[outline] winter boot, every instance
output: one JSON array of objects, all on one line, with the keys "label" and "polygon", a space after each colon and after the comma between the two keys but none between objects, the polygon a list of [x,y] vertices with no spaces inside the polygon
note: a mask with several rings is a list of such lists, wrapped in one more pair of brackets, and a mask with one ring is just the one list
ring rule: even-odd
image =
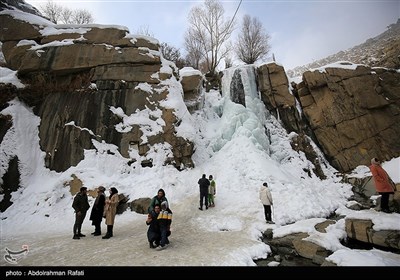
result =
[{"label": "winter boot", "polygon": [[85,237],[85,235],[81,233],[81,229],[82,225],[83,224],[78,225],[77,231],[78,229],[78,234],[76,234],[80,237]]},{"label": "winter boot", "polygon": [[107,231],[106,235],[101,238],[104,239],[110,239],[108,238],[112,237],[112,227],[114,226],[110,225],[107,225]]},{"label": "winter boot", "polygon": [[95,226],[95,230],[92,234],[92,235],[97,236],[101,235],[101,228],[99,224],[96,224]]},{"label": "winter boot", "polygon": [[110,236],[111,237],[113,237],[113,225],[108,226],[111,228],[109,228]]},{"label": "winter boot", "polygon": [[108,231],[105,236],[102,237],[102,239],[109,239],[111,236]]}]

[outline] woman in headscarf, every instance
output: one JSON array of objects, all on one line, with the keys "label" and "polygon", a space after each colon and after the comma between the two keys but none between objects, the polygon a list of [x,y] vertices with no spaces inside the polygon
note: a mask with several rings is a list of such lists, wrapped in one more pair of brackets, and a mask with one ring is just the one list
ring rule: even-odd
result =
[{"label": "woman in headscarf", "polygon": [[107,226],[107,231],[106,235],[101,238],[104,239],[108,239],[113,236],[113,227],[118,205],[119,203],[118,191],[115,187],[111,187],[109,191],[110,192],[110,196],[106,200],[105,211],[105,216],[106,220],[105,222]]}]

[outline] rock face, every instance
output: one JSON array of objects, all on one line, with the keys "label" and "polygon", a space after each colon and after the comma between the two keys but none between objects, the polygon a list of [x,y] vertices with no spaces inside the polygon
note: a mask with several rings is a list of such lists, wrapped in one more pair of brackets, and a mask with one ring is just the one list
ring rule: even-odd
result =
[{"label": "rock face", "polygon": [[299,110],[296,105],[296,96],[291,93],[289,83],[283,67],[274,63],[270,63],[262,65],[256,69],[257,73],[259,90],[261,94],[261,98],[267,108],[277,119],[281,121],[288,133],[293,131],[299,134],[298,136],[292,138],[291,145],[294,150],[300,152],[300,151],[304,152],[308,160],[309,160],[313,163],[315,168],[308,171],[311,177],[311,171],[321,179],[325,179],[326,177],[321,168],[321,161],[310,143],[310,137],[314,142],[318,143],[313,132],[310,128],[304,115]]},{"label": "rock face", "polygon": [[[280,259],[284,260],[298,258],[299,256],[305,259],[309,259],[311,263],[309,264],[303,264],[308,266],[312,265],[310,264],[320,265],[324,263],[326,257],[328,257],[332,252],[312,242],[305,240],[309,235],[308,233],[298,232],[300,233],[295,233],[289,234],[279,238],[268,238],[264,240],[271,248],[273,254],[280,256]],[[318,226],[324,232],[327,225],[334,223],[333,221],[328,221],[323,224]],[[285,260],[280,265],[285,265]]]},{"label": "rock face", "polygon": [[[400,73],[394,70],[361,66],[356,67],[350,63],[344,63],[338,67],[328,67],[323,71],[304,72],[303,81],[294,86],[291,93],[283,67],[272,63],[258,67],[259,86],[263,100],[267,107],[277,118],[281,120],[288,132],[294,131],[300,134],[304,133],[312,139],[321,148],[331,165],[341,171],[349,171],[360,165],[369,165],[370,159],[378,155],[382,159],[387,160],[400,155],[400,128],[398,124],[400,120]],[[298,107],[302,110],[300,115],[296,107],[296,99],[299,103]]]},{"label": "rock face", "polygon": [[[324,266],[337,265],[325,259],[334,252],[307,239],[311,235],[315,235],[315,233],[297,232],[274,238],[272,228],[263,233],[263,241],[270,246],[274,257],[279,256],[280,262],[280,266],[287,266],[287,260],[303,257],[297,262],[300,263],[302,258],[307,259],[311,260],[313,264]],[[398,253],[400,244],[400,236],[398,230],[382,230],[378,231],[373,229],[373,224],[371,220],[366,220],[345,218],[345,223],[346,239],[354,239],[366,243],[370,246],[372,245],[377,248]],[[327,227],[336,223],[334,220],[326,220],[313,226],[321,237],[327,233]],[[303,265],[311,266],[311,264],[303,261]]]},{"label": "rock face", "polygon": [[345,229],[348,237],[354,239],[367,243],[379,246],[398,250],[400,247],[400,231],[396,230],[387,230],[375,231],[373,228],[373,224],[371,220],[349,219],[345,219]]},{"label": "rock face", "polygon": [[184,93],[184,99],[186,106],[191,113],[198,109],[202,108],[204,101],[204,94],[202,90],[202,85],[204,78],[201,72],[190,67],[185,67],[179,71],[180,76],[180,80]]},{"label": "rock face", "polygon": [[[0,15],[0,39],[3,43],[2,48],[9,69],[18,70],[19,78],[29,85],[18,93],[21,100],[34,107],[34,111],[41,119],[39,129],[40,147],[46,154],[45,163],[48,168],[60,172],[78,164],[84,158],[84,149],[95,149],[99,152],[119,153],[125,158],[128,165],[138,161],[143,166],[152,166],[152,158],[149,154],[157,147],[166,150],[164,164],[172,164],[179,169],[192,167],[193,142],[178,135],[176,128],[182,123],[175,108],[163,105],[169,97],[174,96],[182,99],[182,94],[175,65],[163,59],[160,54],[158,41],[150,37],[130,35],[126,27],[93,25],[56,25],[38,16],[28,15],[32,22],[26,22],[25,12],[4,10]],[[118,149],[101,151],[98,147],[98,143],[114,144]]]},{"label": "rock face", "polygon": [[400,136],[400,128],[398,124],[400,120],[400,73],[383,69],[373,69],[359,65],[355,70],[340,68],[326,68],[325,72],[304,72],[303,81],[299,86],[298,92],[303,111],[323,151],[333,166],[339,170],[348,171],[361,164],[369,165],[370,159],[378,155],[382,159],[387,160],[400,155],[400,144],[398,140]]},{"label": "rock face", "polygon": [[[180,79],[176,67],[161,57],[158,41],[149,37],[131,35],[125,27],[92,25],[56,25],[37,15],[28,15],[32,22],[27,22],[26,13],[16,10],[6,10],[10,3],[19,2],[9,0],[1,3],[0,24],[0,40],[8,68],[18,71],[19,78],[30,85],[23,89],[17,90],[7,85],[1,85],[0,108],[4,109],[8,101],[17,96],[28,104],[41,119],[39,129],[40,147],[46,153],[45,164],[51,170],[62,171],[78,164],[83,158],[85,149],[94,149],[99,152],[118,153],[126,159],[126,164],[139,163],[143,166],[153,166],[152,153],[161,146],[167,152],[163,163],[175,165],[179,169],[194,166],[191,158],[194,148],[191,141],[176,134],[186,111],[178,114],[177,108],[164,106],[166,100],[173,95],[179,95],[190,110],[198,109],[202,102],[201,86],[203,79],[201,74],[187,75]],[[258,84],[262,100],[270,112],[283,123],[287,131],[298,133],[298,137],[293,137],[291,145],[295,151],[303,151],[315,167],[311,171],[324,178],[318,154],[313,149],[310,139],[314,141],[324,153],[330,164],[341,171],[348,171],[361,164],[368,165],[370,158],[377,156],[385,160],[400,156],[400,73],[394,70],[345,64],[340,67],[326,67],[324,71],[305,72],[301,84],[289,83],[283,67],[271,62],[257,68]],[[237,69],[231,83],[232,100],[245,106],[244,90],[240,75],[241,69]],[[10,163],[4,167],[10,178],[18,177],[18,166]],[[99,149],[99,144],[113,144],[116,148]],[[8,128],[0,126],[0,139],[4,136]]]},{"label": "rock face", "polygon": [[4,9],[11,9],[15,8],[25,12],[27,13],[34,14],[40,16],[41,16],[41,13],[34,7],[24,1],[18,0],[2,0],[0,3],[0,11]]},{"label": "rock face", "polygon": [[245,99],[245,95],[244,88],[240,73],[241,69],[236,69],[233,75],[230,87],[230,99],[234,102],[238,104],[240,104],[246,107]]}]

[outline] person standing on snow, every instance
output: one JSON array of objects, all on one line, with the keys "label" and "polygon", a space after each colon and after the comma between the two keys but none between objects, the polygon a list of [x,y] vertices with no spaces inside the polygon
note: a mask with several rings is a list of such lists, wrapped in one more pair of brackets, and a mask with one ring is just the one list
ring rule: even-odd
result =
[{"label": "person standing on snow", "polygon": [[272,215],[271,206],[273,205],[272,198],[271,194],[268,188],[268,184],[267,183],[263,183],[263,185],[260,189],[259,196],[264,208],[264,212],[266,221],[268,223],[272,223]]},{"label": "person standing on snow", "polygon": [[85,237],[85,235],[81,233],[81,228],[86,215],[87,211],[90,207],[88,200],[87,193],[87,188],[85,187],[81,187],[79,192],[78,192],[74,198],[72,206],[75,211],[75,222],[73,228],[73,239],[80,239],[80,237]]},{"label": "person standing on snow", "polygon": [[216,195],[216,184],[215,180],[214,180],[212,175],[209,175],[210,187],[209,185],[208,192],[208,205],[211,207],[215,207],[214,198],[215,193]]},{"label": "person standing on snow", "polygon": [[117,205],[118,207],[119,201],[118,191],[115,187],[111,187],[110,190],[110,195],[108,199],[106,200],[105,211],[104,209],[106,221],[105,222],[107,226],[107,231],[106,235],[101,238],[104,239],[108,239],[113,236],[113,227],[117,210]]},{"label": "person standing on snow", "polygon": [[371,158],[371,164],[369,167],[374,179],[376,191],[381,195],[381,211],[388,213],[390,213],[389,206],[389,198],[390,194],[394,194],[394,189],[395,189],[391,182],[390,178],[386,171],[381,167],[381,163],[379,159],[375,158]]},{"label": "person standing on snow", "polygon": [[201,177],[198,181],[199,186],[200,190],[200,205],[199,210],[203,210],[203,199],[207,210],[208,208],[208,188],[210,185],[210,181],[206,178],[206,174],[204,174],[203,173],[202,178]]},{"label": "person standing on snow", "polygon": [[105,193],[105,189],[103,186],[99,186],[97,192],[98,194],[96,198],[91,211],[90,220],[92,220],[92,225],[96,226],[95,227],[95,231],[91,234],[97,236],[101,235],[101,222],[103,217],[105,202],[105,196],[104,191]]}]

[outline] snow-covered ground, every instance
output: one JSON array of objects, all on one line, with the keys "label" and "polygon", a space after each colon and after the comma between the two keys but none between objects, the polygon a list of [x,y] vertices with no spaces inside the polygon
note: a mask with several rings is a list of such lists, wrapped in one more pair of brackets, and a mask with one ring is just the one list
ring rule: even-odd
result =
[{"label": "snow-covered ground", "polygon": [[[4,253],[0,266],[11,265],[6,259],[6,249],[19,252],[26,244],[30,250],[15,262],[18,266],[255,266],[254,260],[267,257],[271,250],[261,239],[262,233],[268,228],[273,228],[275,237],[292,232],[308,232],[312,241],[335,252],[328,259],[340,266],[366,265],[381,266],[400,266],[400,255],[376,250],[353,250],[343,247],[339,242],[345,235],[343,221],[329,227],[326,234],[317,233],[313,226],[335,211],[339,214],[372,218],[377,229],[400,229],[400,215],[381,213],[373,210],[353,211],[346,208],[348,198],[352,195],[351,186],[341,182],[319,151],[320,161],[326,164],[323,171],[327,176],[327,180],[321,180],[313,174],[309,177],[304,169],[311,170],[313,166],[303,154],[292,150],[288,140],[296,134],[287,134],[278,121],[266,111],[254,84],[254,70],[249,66],[242,69],[242,80],[246,94],[246,107],[232,102],[228,91],[234,68],[224,73],[222,97],[217,91],[206,92],[204,108],[191,115],[187,112],[183,116],[196,132],[193,138],[196,148],[193,158],[196,168],[179,172],[175,168],[154,162],[154,168],[144,168],[139,165],[134,169],[129,169],[119,154],[112,155],[91,150],[85,152],[85,159],[61,174],[44,168],[44,155],[39,148],[38,129],[39,119],[26,106],[15,100],[2,113],[12,115],[15,122],[13,128],[5,135],[0,147],[0,161],[3,169],[10,153],[17,153],[22,164],[22,188],[12,195],[13,205],[1,214],[1,249]],[[82,231],[87,236],[78,240],[72,240],[72,229],[74,222],[74,213],[71,206],[73,197],[64,183],[72,179],[71,174],[76,174],[90,191],[101,185],[107,188],[114,186],[132,200],[142,197],[153,197],[159,188],[164,189],[174,215],[172,225],[171,245],[165,250],[159,252],[149,248],[146,235],[146,216],[129,211],[117,216],[114,228],[114,237],[107,240],[89,235],[94,229],[87,216]],[[197,182],[203,173],[215,176],[217,192],[215,200],[216,207],[199,212],[199,190]],[[268,182],[274,202],[273,213],[274,226],[265,223],[262,204],[259,200],[259,190],[263,182]],[[393,178],[398,182],[399,157],[383,165]],[[357,169],[368,175],[368,168],[362,166]],[[104,234],[106,227],[103,222],[102,229]],[[90,197],[91,206],[95,199]]]}]

